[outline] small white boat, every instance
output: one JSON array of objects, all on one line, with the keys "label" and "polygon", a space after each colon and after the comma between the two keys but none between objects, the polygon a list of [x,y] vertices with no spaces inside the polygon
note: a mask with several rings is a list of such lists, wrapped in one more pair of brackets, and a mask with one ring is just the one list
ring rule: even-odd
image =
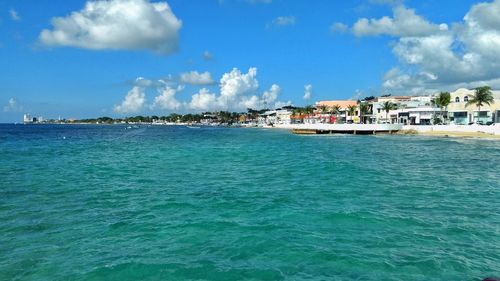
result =
[{"label": "small white boat", "polygon": [[196,126],[188,126],[190,125],[186,126],[187,128],[194,129],[199,129],[202,127]]}]

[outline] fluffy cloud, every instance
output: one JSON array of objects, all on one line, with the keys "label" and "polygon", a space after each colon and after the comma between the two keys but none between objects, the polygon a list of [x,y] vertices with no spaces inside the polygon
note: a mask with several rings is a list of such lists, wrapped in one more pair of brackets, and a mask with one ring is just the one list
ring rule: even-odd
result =
[{"label": "fluffy cloud", "polygon": [[230,72],[224,74],[220,80],[220,98],[224,100],[228,104],[232,104],[242,97],[256,92],[259,86],[258,80],[256,78],[257,73],[257,69],[254,67],[250,68],[246,74],[242,73],[239,69],[235,68]]},{"label": "fluffy cloud", "polygon": [[304,85],[304,94],[303,99],[305,100],[309,100],[311,98],[312,94],[312,85],[310,84],[306,84],[308,85]]},{"label": "fluffy cloud", "polygon": [[213,84],[214,80],[212,79],[211,75],[208,71],[201,73],[200,73],[196,71],[192,71],[190,72],[182,73],[180,76],[180,82],[183,83],[194,85],[206,85]]},{"label": "fluffy cloud", "polygon": [[373,19],[361,18],[353,25],[353,31],[356,36],[374,36],[388,34],[386,35],[399,36],[424,36],[432,34],[446,27],[444,25],[440,26],[429,22],[420,16],[416,15],[415,10],[407,8],[403,6],[398,6],[393,9],[393,18],[385,16],[379,19]]},{"label": "fluffy cloud", "polygon": [[197,111],[205,111],[216,110],[218,107],[218,103],[219,103],[215,94],[211,93],[208,89],[204,88],[202,88],[199,92],[193,95],[192,96],[191,102],[188,104],[188,108]]},{"label": "fluffy cloud", "polygon": [[387,35],[396,37],[397,41],[392,44],[393,52],[400,61],[400,65],[389,70],[384,77],[382,87],[385,92],[404,94],[414,94],[445,90],[454,90],[460,87],[477,87],[485,84],[494,87],[500,87],[500,31],[500,0],[486,3],[480,3],[472,6],[461,22],[449,25],[444,23],[439,24],[429,22],[412,10],[400,5],[393,9],[393,17],[383,17],[379,19],[359,19],[351,29],[356,36],[370,36]]},{"label": "fluffy cloud", "polygon": [[[261,94],[258,93],[259,87],[256,68],[250,68],[247,73],[243,73],[239,69],[235,68],[221,76],[219,87],[220,91],[218,94],[211,92],[208,88],[203,88],[192,95],[190,100],[186,101],[181,101],[176,98],[176,94],[184,89],[184,85],[179,85],[175,87],[171,80],[166,81],[162,80],[151,80],[141,77],[137,78],[132,89],[126,96],[123,102],[119,105],[115,106],[114,111],[120,113],[137,113],[146,108],[145,105],[146,101],[145,90],[147,89],[156,88],[159,94],[155,97],[153,102],[148,106],[149,110],[186,111],[216,111],[220,110],[239,111],[244,111],[248,108],[258,109],[265,108],[276,108],[291,104],[290,100],[287,102],[279,101],[278,99],[282,89],[277,84],[273,84],[269,89]],[[181,74],[181,81],[194,83],[188,79],[183,79]],[[194,77],[203,76],[199,73],[195,72]],[[187,73],[190,79],[193,77],[192,73]]]},{"label": "fluffy cloud", "polygon": [[134,113],[138,112],[142,110],[146,101],[145,92],[144,88],[138,86],[134,86],[128,93],[125,97],[125,98],[120,105],[116,105],[114,108],[115,112],[124,114],[127,113]]},{"label": "fluffy cloud", "polygon": [[269,90],[264,92],[262,95],[262,100],[266,106],[267,108],[267,105],[272,105],[277,99],[281,91],[281,89],[278,84],[273,84]]},{"label": "fluffy cloud", "polygon": [[3,111],[6,112],[19,112],[23,110],[23,108],[18,102],[15,98],[11,97],[8,101],[7,105],[3,107]]},{"label": "fluffy cloud", "polygon": [[175,96],[177,92],[178,91],[183,89],[182,87],[175,89],[176,88],[166,87],[158,89],[159,95],[155,97],[154,102],[151,107],[151,109],[177,110],[181,109],[182,103],[177,100]]},{"label": "fluffy cloud", "polygon": [[218,95],[206,89],[202,89],[197,93],[193,95],[191,101],[187,106],[190,109],[199,111],[214,110],[228,110],[243,111],[249,108],[257,109],[258,108],[268,108],[279,107],[290,104],[290,102],[282,102],[277,100],[281,92],[281,88],[274,83],[269,90],[265,91],[260,95],[258,93],[259,84],[256,77],[257,73],[257,68],[250,68],[247,73],[242,73],[239,69],[235,68],[229,72],[225,73],[220,80],[220,94]]},{"label": "fluffy cloud", "polygon": [[53,30],[44,29],[38,39],[44,44],[50,46],[70,46],[94,50],[109,49],[124,49],[128,50],[147,49],[163,54],[171,53],[177,49],[178,39],[178,32],[182,24],[173,13],[168,4],[164,2],[151,3],[147,0],[113,0],[107,1],[98,0],[87,2],[83,10],[74,12],[70,16],[54,18],[52,20]]},{"label": "fluffy cloud", "polygon": [[294,25],[296,21],[296,18],[293,16],[280,16],[276,18],[272,21],[272,23],[273,25],[280,26]]},{"label": "fluffy cloud", "polygon": [[9,12],[10,16],[13,21],[20,21],[21,19],[21,18],[16,10],[12,9],[10,9]]}]

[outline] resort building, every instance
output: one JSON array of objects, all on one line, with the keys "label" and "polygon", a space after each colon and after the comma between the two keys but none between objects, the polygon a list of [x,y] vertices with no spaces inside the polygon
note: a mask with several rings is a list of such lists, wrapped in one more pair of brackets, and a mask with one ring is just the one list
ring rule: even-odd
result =
[{"label": "resort building", "polygon": [[463,125],[478,122],[483,124],[487,124],[493,122],[500,123],[499,117],[500,111],[500,91],[493,91],[494,102],[490,105],[485,104],[481,108],[479,113],[477,106],[473,105],[466,106],[466,105],[470,98],[474,96],[475,92],[476,91],[462,88],[450,93],[451,97],[451,101],[447,108],[448,115],[449,119],[452,124],[459,124]]},{"label": "resort building", "polygon": [[[329,101],[320,101],[315,104],[316,108],[319,109],[324,106],[327,107],[328,111],[331,111],[334,106],[339,106],[340,108],[339,112],[334,115],[321,113],[318,109],[316,112],[316,114],[320,114],[320,118],[323,120],[327,120],[330,119],[328,123],[333,123],[337,122],[340,123],[344,123],[356,121],[356,116],[359,123],[359,110],[357,101],[353,100],[331,100]],[[356,113],[352,116],[348,114],[348,110],[350,106],[357,106]]]}]

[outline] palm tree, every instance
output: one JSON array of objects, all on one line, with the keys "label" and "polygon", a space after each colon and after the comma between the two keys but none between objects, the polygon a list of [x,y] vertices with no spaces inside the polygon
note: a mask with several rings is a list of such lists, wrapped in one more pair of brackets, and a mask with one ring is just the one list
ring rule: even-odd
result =
[{"label": "palm tree", "polygon": [[370,113],[370,105],[367,103],[360,103],[359,109],[360,108],[361,121],[364,123],[367,123],[365,122],[366,116],[364,116]]},{"label": "palm tree", "polygon": [[434,104],[440,108],[440,113],[444,120],[444,117],[443,108],[447,108],[451,101],[451,96],[449,92],[440,92],[438,96],[433,100]]},{"label": "palm tree", "polygon": [[328,107],[325,105],[321,105],[317,108],[320,110],[321,114],[325,114],[328,113]]},{"label": "palm tree", "polygon": [[395,110],[397,108],[395,104],[390,101],[385,101],[387,102],[382,103],[382,111],[383,109],[386,113],[386,122],[388,119],[388,114],[390,110]]},{"label": "palm tree", "polygon": [[337,124],[338,120],[338,114],[340,113],[341,107],[340,105],[335,105],[331,107],[331,114],[335,115],[335,121]]},{"label": "palm tree", "polygon": [[315,107],[311,105],[307,105],[305,108],[305,112],[306,114],[310,114],[314,113]]},{"label": "palm tree", "polygon": [[[347,109],[346,114],[348,111],[349,116],[354,116],[356,112],[357,108],[357,106],[355,105],[349,105]],[[346,116],[346,122],[347,120],[347,114]]]},{"label": "palm tree", "polygon": [[487,86],[482,86],[484,87],[479,87],[475,89],[475,93],[472,97],[466,104],[466,106],[468,106],[472,104],[476,105],[478,108],[478,118],[477,122],[479,122],[480,110],[481,106],[485,105],[483,104],[491,105],[491,103],[494,103],[494,98],[491,91],[491,87]]}]

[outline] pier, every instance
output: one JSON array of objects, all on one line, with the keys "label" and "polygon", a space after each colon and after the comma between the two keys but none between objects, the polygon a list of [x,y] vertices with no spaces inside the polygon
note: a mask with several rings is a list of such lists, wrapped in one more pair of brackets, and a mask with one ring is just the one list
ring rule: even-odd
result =
[{"label": "pier", "polygon": [[401,124],[296,124],[292,125],[288,125],[287,127],[292,130],[293,133],[298,134],[353,134],[357,135],[384,134],[388,134],[395,133],[402,129],[403,125]]}]

